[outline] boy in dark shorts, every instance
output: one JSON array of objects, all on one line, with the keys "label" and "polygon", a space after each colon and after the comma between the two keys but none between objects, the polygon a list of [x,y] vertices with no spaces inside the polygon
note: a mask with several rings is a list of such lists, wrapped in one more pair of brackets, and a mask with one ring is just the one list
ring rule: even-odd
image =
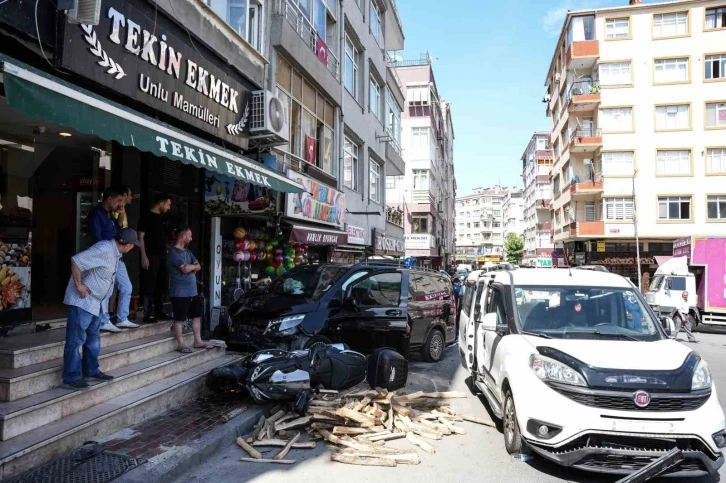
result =
[{"label": "boy in dark shorts", "polygon": [[173,328],[178,344],[178,351],[184,353],[191,353],[192,349],[186,346],[182,337],[184,321],[191,319],[194,338],[193,348],[212,349],[214,346],[202,340],[200,334],[202,317],[204,308],[201,300],[198,296],[196,274],[202,268],[192,253],[187,247],[192,240],[192,231],[187,225],[177,230],[175,236],[175,245],[170,248],[167,257],[167,269],[170,280],[170,298],[173,309],[174,321]]}]

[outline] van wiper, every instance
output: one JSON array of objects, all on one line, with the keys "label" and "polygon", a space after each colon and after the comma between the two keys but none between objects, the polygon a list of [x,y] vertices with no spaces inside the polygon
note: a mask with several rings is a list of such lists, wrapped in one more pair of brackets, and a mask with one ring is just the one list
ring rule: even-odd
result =
[{"label": "van wiper", "polygon": [[539,333],[526,331],[522,331],[520,332],[523,336],[524,335],[534,336],[547,339],[552,339],[552,337],[548,335],[543,333]]},{"label": "van wiper", "polygon": [[627,340],[634,341],[640,341],[642,340],[625,334],[605,333],[598,331],[596,331],[593,333],[599,336],[610,337]]}]

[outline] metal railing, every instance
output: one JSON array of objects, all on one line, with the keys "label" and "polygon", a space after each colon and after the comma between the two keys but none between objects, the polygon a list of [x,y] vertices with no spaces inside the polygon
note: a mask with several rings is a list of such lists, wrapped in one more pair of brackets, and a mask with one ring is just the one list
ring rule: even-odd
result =
[{"label": "metal railing", "polygon": [[575,140],[578,138],[594,138],[602,136],[602,130],[598,128],[579,127],[571,131],[571,137],[570,135],[571,140]]},{"label": "metal railing", "polygon": [[[317,43],[318,33],[296,4],[291,0],[278,0],[277,5],[277,12],[285,18],[302,39],[304,44],[317,56]],[[340,81],[339,70],[340,61],[332,50],[328,47],[327,67],[336,80]]]},{"label": "metal railing", "polygon": [[573,83],[569,90],[569,95],[572,99],[572,97],[581,95],[598,94],[599,92],[599,82],[592,80],[581,80]]},{"label": "metal railing", "polygon": [[429,53],[421,53],[419,59],[405,60],[397,61],[393,61],[393,66],[396,67],[424,66],[432,65],[433,61]]},{"label": "metal railing", "polygon": [[401,92],[403,92],[403,85],[395,67],[396,67],[394,59],[390,56],[388,52],[385,52],[386,61],[389,72],[391,72],[393,77]]}]

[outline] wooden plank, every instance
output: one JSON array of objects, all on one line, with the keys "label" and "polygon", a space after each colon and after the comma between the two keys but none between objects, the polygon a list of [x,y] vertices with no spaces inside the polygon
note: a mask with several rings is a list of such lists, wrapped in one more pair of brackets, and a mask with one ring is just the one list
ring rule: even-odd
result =
[{"label": "wooden plank", "polygon": [[457,413],[449,407],[445,406],[443,407],[439,407],[437,410],[452,416],[457,416]]},{"label": "wooden plank", "polygon": [[333,424],[322,422],[316,422],[311,424],[311,428],[316,430],[319,429],[331,429],[335,427]]},{"label": "wooden plank", "polygon": [[282,424],[276,423],[275,428],[276,431],[281,431],[300,427],[309,424],[312,419],[312,416],[304,416]]},{"label": "wooden plank", "polygon": [[420,464],[420,459],[417,453],[410,453],[391,455],[383,455],[361,452],[354,450],[347,449],[337,454],[342,454],[364,458],[379,458],[392,460],[399,464]]},{"label": "wooden plank", "polygon": [[365,390],[363,391],[357,392],[355,393],[347,394],[346,397],[355,398],[360,398],[377,396],[378,392],[379,391],[373,390]]},{"label": "wooden plank", "polygon": [[312,421],[320,422],[324,422],[337,423],[339,420],[339,418],[335,418],[327,415],[321,414],[313,414],[312,417]]},{"label": "wooden plank", "polygon": [[366,452],[372,452],[382,454],[399,454],[401,451],[390,448],[382,447],[375,447],[357,442],[347,437],[339,437],[330,433],[330,432],[321,429],[319,432],[328,442],[335,444],[345,446]]},{"label": "wooden plank", "polygon": [[265,420],[262,425],[255,437],[256,440],[260,440],[264,438],[264,437],[267,433],[267,429],[268,425],[266,421],[267,420]]},{"label": "wooden plank", "polygon": [[310,401],[309,407],[310,406],[326,407],[333,408],[338,407],[342,405],[343,404],[341,399],[337,399],[332,401],[314,400]]},{"label": "wooden plank", "polygon": [[297,433],[286,445],[278,454],[273,457],[274,460],[280,460],[284,458],[288,453],[294,444],[296,443],[300,436],[300,433]]},{"label": "wooden plank", "polygon": [[291,465],[297,462],[294,460],[282,460],[264,459],[246,458],[242,457],[244,458],[240,458],[240,461],[247,462],[261,463],[276,464],[284,464]]},{"label": "wooden plank", "polygon": [[336,390],[320,389],[319,388],[318,393],[323,394],[332,394],[336,395],[340,392]]},{"label": "wooden plank", "polygon": [[446,419],[444,418],[439,418],[439,422],[450,430],[451,433],[463,435],[467,434],[467,432],[465,428],[463,428],[455,426]]},{"label": "wooden plank", "polygon": [[273,423],[277,422],[288,414],[285,410],[282,409],[272,414],[274,415],[267,419],[268,422]]},{"label": "wooden plank", "polygon": [[[290,442],[280,439],[273,439],[269,440],[255,441],[251,446],[270,447],[284,447]],[[291,448],[298,449],[316,449],[316,444],[314,441],[294,443]]]},{"label": "wooden plank", "polygon": [[364,415],[347,408],[340,408],[335,411],[335,415],[354,421],[359,424],[363,425],[367,424],[373,426],[371,425],[375,425],[375,419]]},{"label": "wooden plank", "polygon": [[414,435],[414,434],[410,432],[406,434],[407,440],[413,444],[419,447],[424,451],[432,455],[436,452],[435,447],[431,445],[422,439]]},{"label": "wooden plank", "polygon": [[493,422],[483,419],[475,417],[463,415],[462,417],[464,421],[466,421],[491,427],[496,429],[496,425]]},{"label": "wooden plank", "polygon": [[443,435],[450,435],[452,434],[451,430],[447,427],[438,423],[430,421],[424,420],[417,424],[422,425],[430,429]]},{"label": "wooden plank", "polygon": [[412,410],[409,408],[400,404],[397,400],[398,399],[392,399],[391,402],[391,406],[394,412],[397,414],[404,416],[408,416],[411,414]]},{"label": "wooden plank", "polygon": [[401,433],[390,433],[376,436],[372,436],[368,438],[370,442],[386,441],[404,438],[407,437],[405,433],[399,432]]},{"label": "wooden plank", "polygon": [[423,391],[416,391],[418,392],[411,393],[404,395],[400,395],[395,398],[400,402],[405,402],[410,400],[419,398],[423,396]]},{"label": "wooden plank", "polygon": [[337,453],[331,453],[331,461],[352,465],[369,466],[397,467],[396,461],[394,460],[380,458],[362,457]]},{"label": "wooden plank", "polygon": [[466,394],[461,392],[455,391],[451,391],[449,392],[439,392],[423,393],[423,397],[430,398],[444,399],[451,398],[467,398]]},{"label": "wooden plank", "polygon": [[262,459],[262,454],[251,446],[242,438],[238,437],[236,440],[237,445],[243,449],[253,458],[258,459]]},{"label": "wooden plank", "polygon": [[386,429],[390,430],[389,431],[393,429],[394,421],[394,415],[393,408],[389,406],[388,415],[385,424]]},{"label": "wooden plank", "polygon": [[282,424],[290,420],[300,417],[297,413],[291,412],[286,414],[277,420],[272,422],[276,428],[277,425]]},{"label": "wooden plank", "polygon": [[266,433],[264,437],[263,437],[259,439],[263,439],[266,437],[267,439],[271,439],[274,437],[275,431],[274,423],[269,423],[267,424],[266,425]]},{"label": "wooden plank", "polygon": [[336,435],[346,435],[344,434],[352,435],[373,434],[371,428],[359,428],[347,427],[335,426],[332,432]]}]

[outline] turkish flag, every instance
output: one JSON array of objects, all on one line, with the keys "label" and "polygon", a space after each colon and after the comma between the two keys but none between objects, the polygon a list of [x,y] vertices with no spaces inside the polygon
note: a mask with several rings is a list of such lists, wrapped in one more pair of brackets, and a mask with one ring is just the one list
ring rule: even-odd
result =
[{"label": "turkish flag", "polygon": [[318,35],[316,45],[316,54],[320,61],[327,66],[328,64],[328,47],[324,40]]},{"label": "turkish flag", "polygon": [[317,152],[316,139],[308,135],[305,135],[305,159],[308,163],[312,164],[316,164]]}]

